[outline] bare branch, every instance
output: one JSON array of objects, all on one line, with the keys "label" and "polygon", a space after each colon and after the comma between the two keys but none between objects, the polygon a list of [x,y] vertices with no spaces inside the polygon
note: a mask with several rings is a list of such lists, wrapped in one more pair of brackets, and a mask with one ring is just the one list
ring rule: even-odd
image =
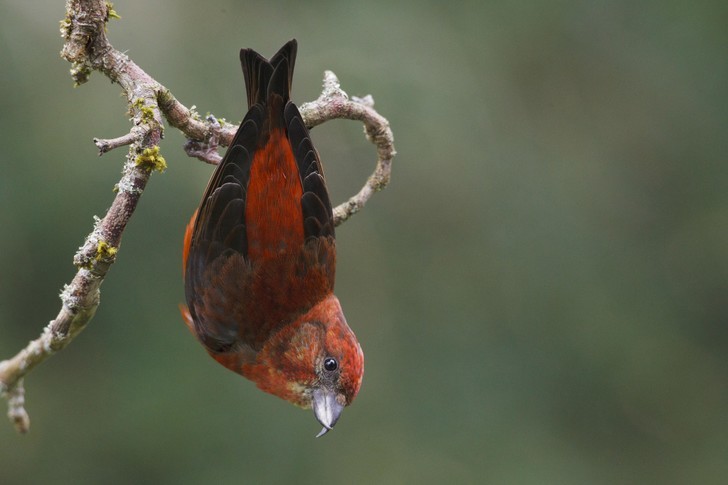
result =
[{"label": "bare branch", "polygon": [[133,130],[129,133],[113,139],[104,139],[94,138],[93,141],[95,145],[99,148],[99,156],[100,156],[118,147],[130,145],[140,137],[139,133]]},{"label": "bare branch", "polygon": [[[121,87],[127,98],[133,125],[128,134],[112,139],[93,139],[101,154],[122,146],[130,146],[121,177],[116,187],[117,195],[105,216],[95,221],[94,228],[74,257],[77,273],[61,294],[62,305],[57,317],[47,325],[40,336],[11,358],[0,362],[0,396],[8,399],[8,416],[20,432],[27,432],[30,422],[24,404],[23,377],[35,367],[66,346],[82,331],[94,315],[99,303],[99,289],[116,257],[124,230],[135,209],[153,171],[162,171],[167,167],[158,147],[163,132],[162,117],[188,137],[187,152],[209,163],[218,163],[220,158],[216,150],[218,145],[229,146],[238,127],[226,123],[222,126],[213,115],[202,121],[194,109],[185,107],[163,86],[152,78],[124,54],[113,48],[106,36],[106,23],[117,16],[106,0],[66,0],[66,17],[61,23],[61,35],[66,40],[60,55],[72,64],[71,75],[77,85],[87,82],[92,71],[99,71]],[[392,157],[395,153],[392,134],[387,121],[374,110],[372,97],[349,100],[332,71],[326,71],[323,93],[316,101],[303,105],[300,112],[309,129],[330,119],[341,118],[360,120],[364,123],[367,138],[377,146],[378,158],[376,168],[360,192],[334,210],[335,224],[340,224],[362,207],[375,191],[382,189],[389,181]]]},{"label": "bare branch", "polygon": [[334,208],[334,223],[338,226],[362,208],[375,192],[383,189],[390,181],[392,159],[396,153],[394,146],[393,134],[386,119],[377,113],[373,108],[374,102],[370,95],[362,99],[355,98],[350,101],[348,96],[340,87],[339,80],[332,71],[324,71],[323,93],[316,101],[304,104],[299,108],[307,127],[312,128],[328,120],[340,118],[361,121],[364,125],[366,138],[376,146],[378,156],[374,172],[370,176],[360,191],[345,202]]}]

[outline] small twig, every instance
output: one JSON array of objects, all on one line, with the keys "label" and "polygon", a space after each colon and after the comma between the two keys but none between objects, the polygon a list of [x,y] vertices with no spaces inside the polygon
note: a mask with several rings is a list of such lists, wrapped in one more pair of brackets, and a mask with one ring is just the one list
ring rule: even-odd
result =
[{"label": "small twig", "polygon": [[100,156],[118,147],[130,145],[139,139],[139,134],[135,129],[130,132],[117,138],[109,139],[104,139],[94,138],[93,140],[94,144],[98,147]]}]

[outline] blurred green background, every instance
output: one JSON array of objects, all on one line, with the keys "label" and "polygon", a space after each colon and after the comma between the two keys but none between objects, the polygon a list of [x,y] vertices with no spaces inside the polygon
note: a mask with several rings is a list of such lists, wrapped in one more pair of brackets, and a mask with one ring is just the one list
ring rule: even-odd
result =
[{"label": "blurred green background", "polygon": [[[185,224],[197,204],[212,169],[182,154],[183,136],[169,128],[161,147],[170,169],[154,175],[125,234],[119,256],[102,289],[102,303],[94,320],[80,338],[25,379],[32,432],[22,437],[0,419],[0,484],[256,483],[512,483],[516,484],[725,483],[728,478],[728,54],[728,3],[721,1],[391,2],[161,1],[115,3],[122,20],[109,24],[109,39],[187,105],[237,122],[244,113],[244,93],[237,52],[250,46],[269,56],[292,36],[300,41],[293,98],[299,103],[317,98],[324,69],[335,70],[349,95],[373,94],[378,110],[392,122],[397,150],[391,187],[372,199],[366,209],[338,229],[339,257],[337,292],[367,357],[363,390],[332,433],[315,441],[319,427],[312,415],[264,393],[210,359],[184,328],[176,305],[182,301],[181,244]],[[119,136],[130,129],[119,88],[97,72],[84,87],[73,89],[57,26],[64,14],[63,1],[0,2],[0,142],[0,359],[15,353],[58,313],[60,288],[73,277],[72,256],[92,227],[92,216],[105,214],[126,153],[123,148],[99,158],[91,138]],[[355,122],[335,121],[313,130],[336,202],[355,192],[373,167],[374,153]]]}]

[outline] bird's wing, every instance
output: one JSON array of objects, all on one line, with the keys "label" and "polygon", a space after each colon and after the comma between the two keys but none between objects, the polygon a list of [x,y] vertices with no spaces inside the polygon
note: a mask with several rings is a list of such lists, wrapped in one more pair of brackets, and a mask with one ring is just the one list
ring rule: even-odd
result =
[{"label": "bird's wing", "polygon": [[250,108],[223,159],[211,178],[200,206],[185,238],[185,289],[193,330],[210,352],[223,353],[239,350],[242,346],[257,352],[268,336],[298,312],[305,311],[334,289],[335,251],[333,216],[320,161],[296,106],[289,100],[292,73],[296,52],[296,41],[290,41],[269,62],[252,50],[242,49],[241,58]]}]

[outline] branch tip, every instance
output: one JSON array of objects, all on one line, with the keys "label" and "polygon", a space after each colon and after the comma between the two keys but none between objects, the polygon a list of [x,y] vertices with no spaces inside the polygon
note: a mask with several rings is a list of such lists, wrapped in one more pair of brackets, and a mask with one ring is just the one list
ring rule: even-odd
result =
[{"label": "branch tip", "polygon": [[139,135],[138,130],[132,129],[129,133],[113,139],[106,139],[94,138],[93,141],[99,150],[99,156],[100,156],[116,148],[123,146],[127,146],[135,142]]}]

